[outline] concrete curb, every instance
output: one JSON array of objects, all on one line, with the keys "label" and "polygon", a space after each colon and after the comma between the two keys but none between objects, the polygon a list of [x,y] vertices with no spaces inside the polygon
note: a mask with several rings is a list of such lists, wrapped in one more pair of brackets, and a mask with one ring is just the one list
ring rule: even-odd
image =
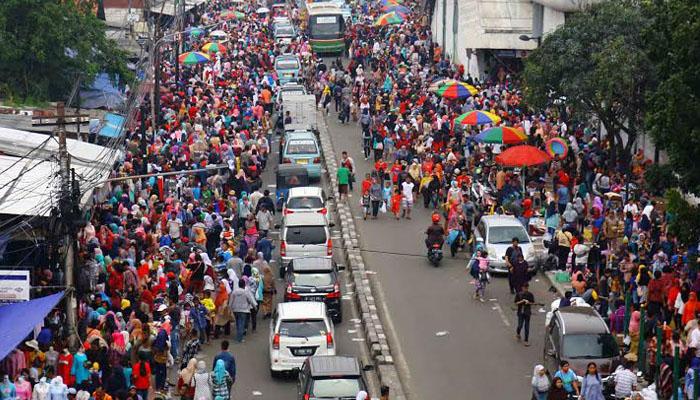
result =
[{"label": "concrete curb", "polygon": [[557,282],[555,278],[555,271],[545,271],[542,273],[549,283],[550,283],[551,287],[554,287],[559,295],[559,296],[564,297],[565,292],[572,290],[571,283],[565,283]]},{"label": "concrete curb", "polygon": [[340,226],[342,246],[346,259],[346,270],[354,288],[354,295],[363,328],[366,345],[373,362],[381,384],[389,386],[391,399],[406,400],[406,396],[392,355],[383,324],[377,310],[377,306],[367,274],[367,270],[359,246],[359,238],[352,213],[348,204],[337,201],[340,197],[338,192],[337,173],[338,164],[329,133],[325,117],[320,110],[318,120],[324,122],[319,127],[319,136],[325,162],[327,178],[331,185],[331,190],[336,200],[336,212]]}]

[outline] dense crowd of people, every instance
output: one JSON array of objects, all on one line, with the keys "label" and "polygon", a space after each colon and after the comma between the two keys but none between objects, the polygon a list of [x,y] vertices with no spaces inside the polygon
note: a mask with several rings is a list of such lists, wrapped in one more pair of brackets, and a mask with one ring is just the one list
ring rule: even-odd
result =
[{"label": "dense crowd of people", "polygon": [[[174,63],[162,62],[158,126],[149,125],[143,138],[137,130],[127,133],[125,159],[113,172],[114,178],[217,166],[215,171],[127,180],[111,185],[108,195],[99,201],[79,236],[78,310],[80,346],[71,350],[62,313],[51,313],[37,338],[26,342],[1,363],[0,399],[143,399],[168,390],[168,369],[179,369],[173,389],[183,399],[228,400],[237,369],[227,341],[221,341],[221,353],[210,363],[197,357],[201,347],[223,334],[240,343],[255,332],[258,319],[270,317],[276,293],[271,264],[273,243],[269,237],[275,202],[260,180],[270,154],[275,86],[274,57],[285,51],[301,55],[305,67],[304,84],[315,94],[319,108],[330,112],[333,102],[340,122],[359,124],[365,159],[374,169],[359,182],[365,217],[380,218],[385,211],[397,219],[411,219],[413,206],[432,209],[442,233],[431,240],[446,239],[453,251],[474,251],[472,271],[476,297],[482,299],[489,279],[487,251],[472,244],[472,229],[482,215],[495,212],[515,215],[529,231],[540,220],[551,240],[552,268],[570,272],[574,296],[582,297],[610,321],[610,331],[627,335],[629,354],[636,354],[642,336],[651,355],[661,345],[663,365],[655,365],[655,356],[647,356],[649,376],[670,366],[677,347],[690,378],[700,365],[699,278],[696,268],[696,244],[681,243],[666,231],[670,216],[659,202],[643,191],[643,171],[648,162],[640,151],[627,166],[610,165],[610,142],[587,123],[569,120],[566,109],[555,106],[536,112],[524,105],[518,77],[502,68],[481,79],[466,75],[463,67],[454,63],[433,40],[427,19],[408,14],[400,25],[377,26],[373,23],[386,4],[361,1],[347,34],[348,60],[337,59],[327,66],[313,54],[303,34],[284,49],[271,38],[269,14],[256,14],[254,3],[217,0],[205,4],[200,23],[226,32],[226,52],[213,53],[211,62],[176,69]],[[493,160],[509,146],[484,144],[473,137],[492,126],[512,126],[527,134],[526,143],[543,149],[549,138],[565,138],[570,151],[567,156],[524,170],[502,167]],[[590,364],[580,389],[566,364],[550,373],[537,365],[532,382],[535,399],[563,399],[580,391],[587,400],[603,398],[596,364]],[[528,266],[516,242],[508,254],[509,278],[518,308],[518,338],[522,329],[528,343],[531,296],[527,296]],[[476,91],[460,98],[444,98],[430,88],[435,81],[448,78],[469,83]],[[488,111],[500,119],[483,124],[465,125],[455,120],[468,111]],[[206,33],[191,28],[182,43],[184,50],[198,50],[207,42]],[[339,181],[353,189],[355,161],[344,153]],[[229,18],[231,9],[246,14],[244,19]],[[663,328],[662,342],[656,343],[655,328]],[[414,1],[402,3],[415,10]],[[289,17],[299,22],[294,10]]]}]

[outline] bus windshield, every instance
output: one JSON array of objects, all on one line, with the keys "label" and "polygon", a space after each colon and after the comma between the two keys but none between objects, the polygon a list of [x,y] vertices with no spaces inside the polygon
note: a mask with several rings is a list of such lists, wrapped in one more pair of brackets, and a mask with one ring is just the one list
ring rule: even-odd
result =
[{"label": "bus windshield", "polygon": [[310,25],[311,31],[311,36],[339,36],[341,33],[341,28],[340,23],[339,16],[335,15],[328,15],[324,16],[317,16],[313,17]]}]

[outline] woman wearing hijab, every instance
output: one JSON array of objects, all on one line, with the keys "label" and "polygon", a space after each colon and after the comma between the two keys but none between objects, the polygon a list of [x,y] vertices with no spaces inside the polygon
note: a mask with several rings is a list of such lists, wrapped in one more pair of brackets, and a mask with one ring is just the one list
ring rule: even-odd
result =
[{"label": "woman wearing hijab", "polygon": [[275,279],[271,269],[268,264],[263,267],[263,275],[262,279],[263,293],[261,311],[263,314],[263,318],[265,319],[270,317],[272,313],[274,297],[276,293],[275,283]]},{"label": "woman wearing hijab", "polygon": [[232,385],[233,381],[231,377],[225,367],[225,362],[222,358],[216,361],[215,367],[213,372],[212,383],[212,390],[214,398],[230,399],[230,389]]},{"label": "woman wearing hijab", "polygon": [[211,374],[207,371],[205,362],[200,360],[196,365],[196,371],[192,377],[190,384],[194,389],[194,400],[212,400],[212,379]]},{"label": "woman wearing hijab", "polygon": [[533,376],[531,381],[531,385],[533,389],[533,396],[534,400],[546,400],[550,387],[550,382],[546,372],[547,372],[544,366],[538,364],[534,367]]},{"label": "woman wearing hijab", "polygon": [[366,391],[362,390],[360,391],[359,391],[356,397],[356,400],[364,400],[368,399],[368,394]]},{"label": "woman wearing hijab", "polygon": [[152,344],[153,356],[153,370],[155,377],[155,389],[159,391],[164,390],[167,376],[166,364],[167,364],[170,346],[166,330],[161,328]]},{"label": "woman wearing hijab", "polygon": [[214,322],[215,327],[214,332],[214,337],[218,338],[222,326],[227,337],[230,333],[230,310],[227,305],[231,288],[228,279],[221,279],[217,293],[214,302],[216,308],[216,312]]},{"label": "woman wearing hijab", "polygon": [[637,354],[637,350],[639,342],[640,326],[641,315],[639,311],[636,310],[632,312],[628,328],[629,334],[631,340],[629,353]]},{"label": "woman wearing hijab", "polygon": [[682,324],[682,327],[685,327],[691,320],[695,318],[696,311],[698,310],[698,306],[697,295],[695,291],[691,291],[688,297],[688,301],[684,304],[682,316],[681,320]]},{"label": "woman wearing hijab", "polygon": [[197,360],[195,358],[191,358],[188,362],[186,367],[180,371],[178,380],[177,385],[177,391],[180,396],[181,400],[194,400],[194,387],[191,383],[194,375],[196,371]]},{"label": "woman wearing hijab", "polygon": [[552,384],[548,394],[547,395],[546,400],[568,400],[569,396],[563,386],[563,382],[561,378],[555,377],[552,382]]}]

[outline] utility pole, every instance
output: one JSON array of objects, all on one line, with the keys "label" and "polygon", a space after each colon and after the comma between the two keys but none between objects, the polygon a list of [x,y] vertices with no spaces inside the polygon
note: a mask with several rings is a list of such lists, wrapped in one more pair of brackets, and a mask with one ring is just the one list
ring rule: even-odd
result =
[{"label": "utility pole", "polygon": [[154,36],[151,49],[152,55],[151,62],[153,63],[154,73],[154,79],[152,103],[152,127],[154,134],[157,132],[159,119],[160,107],[159,100],[160,102],[160,74],[161,70],[160,65],[160,52],[158,48],[158,44],[160,37],[160,28],[157,23],[154,28]]},{"label": "utility pole", "polygon": [[72,346],[76,342],[77,320],[77,307],[75,289],[75,280],[74,276],[75,268],[75,240],[73,214],[73,183],[71,178],[70,157],[67,148],[67,143],[65,125],[65,107],[63,102],[59,102],[57,106],[57,115],[58,135],[61,184],[61,198],[60,202],[61,218],[65,230],[64,235],[64,242],[66,253],[64,269],[65,281],[65,285],[67,289],[66,302],[66,308],[67,322],[69,334],[69,341]]}]

